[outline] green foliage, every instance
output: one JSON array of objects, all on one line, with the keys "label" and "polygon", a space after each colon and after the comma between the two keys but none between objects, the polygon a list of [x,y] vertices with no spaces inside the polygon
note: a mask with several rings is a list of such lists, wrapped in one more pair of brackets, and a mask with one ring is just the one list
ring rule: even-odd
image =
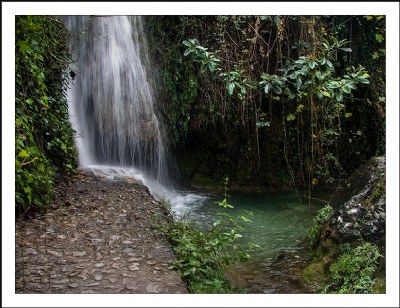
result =
[{"label": "green foliage", "polygon": [[200,46],[198,39],[189,39],[182,42],[184,45],[188,47],[184,52],[184,56],[191,54],[193,55],[193,61],[201,63],[201,72],[203,73],[208,70],[212,73],[216,71],[218,67],[220,60],[216,58],[213,52],[208,51],[208,49]]},{"label": "green foliage", "polygon": [[[177,256],[177,260],[172,266],[182,277],[186,281],[188,288],[191,293],[232,293],[234,290],[230,282],[225,275],[224,270],[231,264],[237,261],[245,261],[249,259],[250,253],[257,245],[249,244],[246,246],[236,241],[243,236],[238,232],[244,228],[242,223],[251,223],[250,219],[243,215],[238,217],[231,216],[226,211],[217,213],[217,220],[214,221],[210,230],[203,230],[193,221],[187,216],[177,218],[171,223],[160,227],[161,231],[166,234],[174,246],[174,250]],[[234,207],[227,202],[227,181],[226,179],[224,198],[221,202],[216,203],[221,207],[225,210]],[[170,208],[170,205],[165,201],[166,208]]]},{"label": "green foliage", "polygon": [[[174,16],[161,18],[151,17],[157,29],[152,48],[163,63],[162,70],[167,91],[163,98],[172,140],[180,147],[182,152],[195,145],[199,150],[199,160],[207,162],[204,170],[196,170],[213,179],[227,174],[236,181],[237,168],[245,166],[249,169],[249,181],[263,185],[279,182],[286,186],[290,183],[309,187],[311,178],[318,178],[320,185],[331,184],[335,178],[344,177],[372,156],[382,153],[384,149],[385,129],[385,16]],[[277,173],[267,170],[278,169],[287,171]]]},{"label": "green foliage", "polygon": [[328,204],[318,211],[317,215],[313,218],[313,224],[309,231],[308,235],[310,242],[311,247],[316,247],[318,244],[320,239],[320,235],[323,225],[328,222],[331,218],[333,214],[333,210],[331,206]]},{"label": "green foliage", "polygon": [[375,245],[367,242],[352,249],[349,244],[344,245],[342,254],[339,257],[329,268],[331,281],[324,290],[324,293],[371,293],[374,283],[374,274],[378,266],[379,260],[382,256],[379,251],[379,248]]},{"label": "green foliage", "polygon": [[74,170],[77,155],[73,140],[73,131],[69,122],[65,83],[67,77],[65,71],[70,60],[68,54],[68,31],[60,19],[56,17],[46,16],[16,16],[16,109],[15,120],[16,138],[15,142],[16,206],[27,211],[30,206],[45,208],[53,195],[52,187],[57,175]]}]

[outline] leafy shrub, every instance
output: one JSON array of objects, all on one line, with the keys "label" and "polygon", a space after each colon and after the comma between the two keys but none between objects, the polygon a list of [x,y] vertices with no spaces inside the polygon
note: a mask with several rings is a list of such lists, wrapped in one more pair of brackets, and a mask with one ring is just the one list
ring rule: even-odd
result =
[{"label": "leafy shrub", "polygon": [[343,252],[335,262],[329,267],[332,282],[324,289],[324,293],[371,293],[374,282],[373,276],[378,264],[379,260],[382,256],[379,251],[379,248],[375,245],[367,242],[355,248],[351,248],[349,244],[343,245]]},{"label": "leafy shrub", "polygon": [[313,224],[309,231],[308,236],[310,240],[310,244],[312,247],[316,247],[319,242],[320,237],[320,233],[323,225],[330,220],[331,216],[332,218],[333,211],[332,207],[329,205],[325,205],[325,207],[324,207],[318,211],[317,215],[313,218]]},{"label": "leafy shrub", "polygon": [[16,83],[15,142],[16,208],[26,210],[32,207],[46,207],[53,195],[52,187],[57,175],[73,171],[76,165],[77,155],[73,139],[73,130],[69,122],[65,83],[67,79],[66,69],[70,59],[68,53],[68,42],[69,32],[59,17],[45,16],[16,16],[16,72],[15,79]]},{"label": "leafy shrub", "polygon": [[[187,215],[180,218],[175,218],[173,222],[161,227],[161,231],[166,234],[173,245],[178,260],[170,267],[177,271],[185,281],[191,293],[230,293],[234,292],[233,288],[229,280],[224,273],[225,268],[237,261],[245,261],[249,259],[249,253],[257,246],[252,244],[248,244],[248,248],[236,241],[243,236],[237,232],[243,228],[240,222],[251,222],[246,216],[240,216],[236,218],[224,212],[217,213],[218,219],[213,224],[211,230],[205,231],[198,225]],[[234,208],[227,201],[226,189],[223,201],[216,203],[221,207],[225,209]],[[164,205],[168,208],[170,207],[169,201],[164,201]]]}]

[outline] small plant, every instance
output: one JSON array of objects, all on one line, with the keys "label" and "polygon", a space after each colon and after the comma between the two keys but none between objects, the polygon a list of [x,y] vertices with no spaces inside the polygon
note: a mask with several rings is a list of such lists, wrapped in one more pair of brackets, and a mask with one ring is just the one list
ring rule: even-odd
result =
[{"label": "small plant", "polygon": [[331,206],[328,204],[318,211],[317,215],[315,216],[313,220],[313,224],[310,230],[309,231],[308,236],[310,240],[310,244],[312,247],[316,247],[319,242],[320,237],[320,233],[323,225],[330,220],[333,214],[333,210]]},{"label": "small plant", "polygon": [[[208,231],[204,231],[194,221],[189,219],[189,214],[178,219],[175,217],[174,221],[161,227],[161,231],[166,235],[174,246],[174,250],[178,260],[170,267],[177,271],[185,281],[191,293],[232,293],[234,290],[224,271],[226,267],[237,261],[246,261],[250,257],[249,253],[257,246],[249,243],[247,248],[236,241],[243,236],[238,231],[244,228],[238,221],[247,223],[251,222],[246,216],[240,216],[236,218],[224,212],[217,213],[218,219],[213,224],[212,228]],[[223,200],[216,203],[225,209],[230,209],[234,207],[227,202],[227,187],[228,179],[225,179],[225,191]],[[167,208],[170,208],[168,201],[165,201]]]},{"label": "small plant", "polygon": [[373,276],[379,262],[379,260],[382,256],[379,251],[379,248],[375,245],[367,242],[355,248],[351,248],[349,244],[343,246],[343,252],[336,261],[330,267],[331,283],[327,285],[323,292],[326,293],[371,293],[374,282]]}]

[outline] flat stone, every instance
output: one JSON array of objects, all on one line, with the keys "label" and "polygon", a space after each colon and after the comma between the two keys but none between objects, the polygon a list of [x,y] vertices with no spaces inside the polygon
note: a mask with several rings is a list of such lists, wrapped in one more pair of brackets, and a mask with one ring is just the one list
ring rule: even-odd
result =
[{"label": "flat stone", "polygon": [[84,256],[86,255],[86,251],[74,251],[73,254],[73,256],[78,257]]},{"label": "flat stone", "polygon": [[133,282],[130,282],[125,284],[126,289],[132,290],[135,291],[137,290],[137,284]]},{"label": "flat stone", "polygon": [[103,288],[110,289],[121,289],[117,291],[115,292],[117,293],[123,290],[123,288],[122,288],[118,285],[103,285]]},{"label": "flat stone", "polygon": [[[23,263],[29,260],[29,258],[27,255],[26,257],[18,258],[16,259],[16,263]],[[36,254],[37,254],[37,253],[35,250]]]},{"label": "flat stone", "polygon": [[147,261],[146,264],[150,265],[154,265],[158,263],[155,261]]},{"label": "flat stone", "polygon": [[94,275],[94,279],[97,281],[98,281],[102,280],[103,276],[99,274],[95,274],[97,275]]},{"label": "flat stone", "polygon": [[48,250],[47,249],[47,253],[53,256],[58,257],[62,257],[63,253],[58,251]]},{"label": "flat stone", "polygon": [[111,259],[111,260],[115,261],[121,259],[121,257],[115,257]]},{"label": "flat stone", "polygon": [[104,263],[96,263],[95,266],[96,268],[100,268],[104,266]]},{"label": "flat stone", "polygon": [[94,283],[90,283],[84,286],[86,286],[87,287],[91,287],[98,286],[101,284],[97,282],[92,282]]},{"label": "flat stone", "polygon": [[123,243],[121,244],[127,245],[131,244],[134,242],[129,240],[125,240],[121,242]]},{"label": "flat stone", "polygon": [[79,286],[79,284],[75,282],[76,283],[73,283],[69,285],[68,286],[72,288],[75,288]]},{"label": "flat stone", "polygon": [[35,249],[31,248],[26,248],[24,251],[26,254],[37,255],[38,253]]},{"label": "flat stone", "polygon": [[120,264],[118,263],[113,263],[112,266],[112,268],[119,269],[120,268]]},{"label": "flat stone", "polygon": [[126,253],[127,254],[136,252],[135,251],[135,250],[131,248],[127,247],[123,249],[122,252]]},{"label": "flat stone", "polygon": [[131,263],[133,264],[129,266],[129,270],[134,271],[138,271],[139,269],[139,263]]},{"label": "flat stone", "polygon": [[62,279],[55,279],[51,280],[52,283],[59,284],[65,284],[69,282],[69,279],[68,278],[64,278]]},{"label": "flat stone", "polygon": [[158,290],[159,285],[153,284],[151,283],[147,285],[146,288],[146,292],[151,293],[157,293],[157,288]]},{"label": "flat stone", "polygon": [[66,235],[60,234],[62,235],[57,235],[57,238],[62,239],[66,239],[67,238]]},{"label": "flat stone", "polygon": [[119,280],[116,278],[111,277],[110,279],[109,277],[110,282],[113,283],[117,282]]},{"label": "flat stone", "polygon": [[92,243],[96,245],[99,244],[103,243],[104,240],[99,238],[94,238],[90,241],[92,241]]},{"label": "flat stone", "polygon": [[127,260],[130,262],[140,261],[143,259],[141,258],[136,257],[132,257]]},{"label": "flat stone", "polygon": [[69,277],[72,277],[77,275],[82,271],[80,270],[76,271],[75,271],[68,274]]}]

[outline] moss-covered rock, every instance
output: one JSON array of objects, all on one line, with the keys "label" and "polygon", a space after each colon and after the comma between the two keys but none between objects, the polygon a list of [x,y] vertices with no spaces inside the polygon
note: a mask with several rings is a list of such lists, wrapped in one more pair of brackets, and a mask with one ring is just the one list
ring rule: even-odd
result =
[{"label": "moss-covered rock", "polygon": [[385,294],[386,292],[386,283],[384,278],[377,278],[372,288],[372,293],[377,294]]},{"label": "moss-covered rock", "polygon": [[306,267],[303,273],[303,277],[305,281],[305,282],[308,286],[309,287],[316,291],[323,289],[327,282],[329,277],[327,273],[327,265],[326,260],[322,259],[321,261],[317,261],[312,263]]},{"label": "moss-covered rock", "polygon": [[[385,246],[385,157],[376,157],[368,162],[353,173],[345,182],[342,188],[335,193],[331,202],[334,211],[332,216],[319,230],[317,245],[314,245],[311,255],[312,261],[303,272],[304,279],[314,290],[332,293],[385,293],[385,262],[383,257],[379,262],[379,266],[367,262],[373,256],[379,254],[384,256]],[[358,266],[352,258],[354,253],[362,250],[357,260]],[[370,252],[371,256],[362,259],[364,251]],[[357,279],[361,272],[365,276],[361,281]],[[346,245],[353,250],[343,250]],[[375,278],[373,289],[371,284]],[[351,278],[343,279],[346,275]],[[377,247],[369,249],[369,247]]]}]

